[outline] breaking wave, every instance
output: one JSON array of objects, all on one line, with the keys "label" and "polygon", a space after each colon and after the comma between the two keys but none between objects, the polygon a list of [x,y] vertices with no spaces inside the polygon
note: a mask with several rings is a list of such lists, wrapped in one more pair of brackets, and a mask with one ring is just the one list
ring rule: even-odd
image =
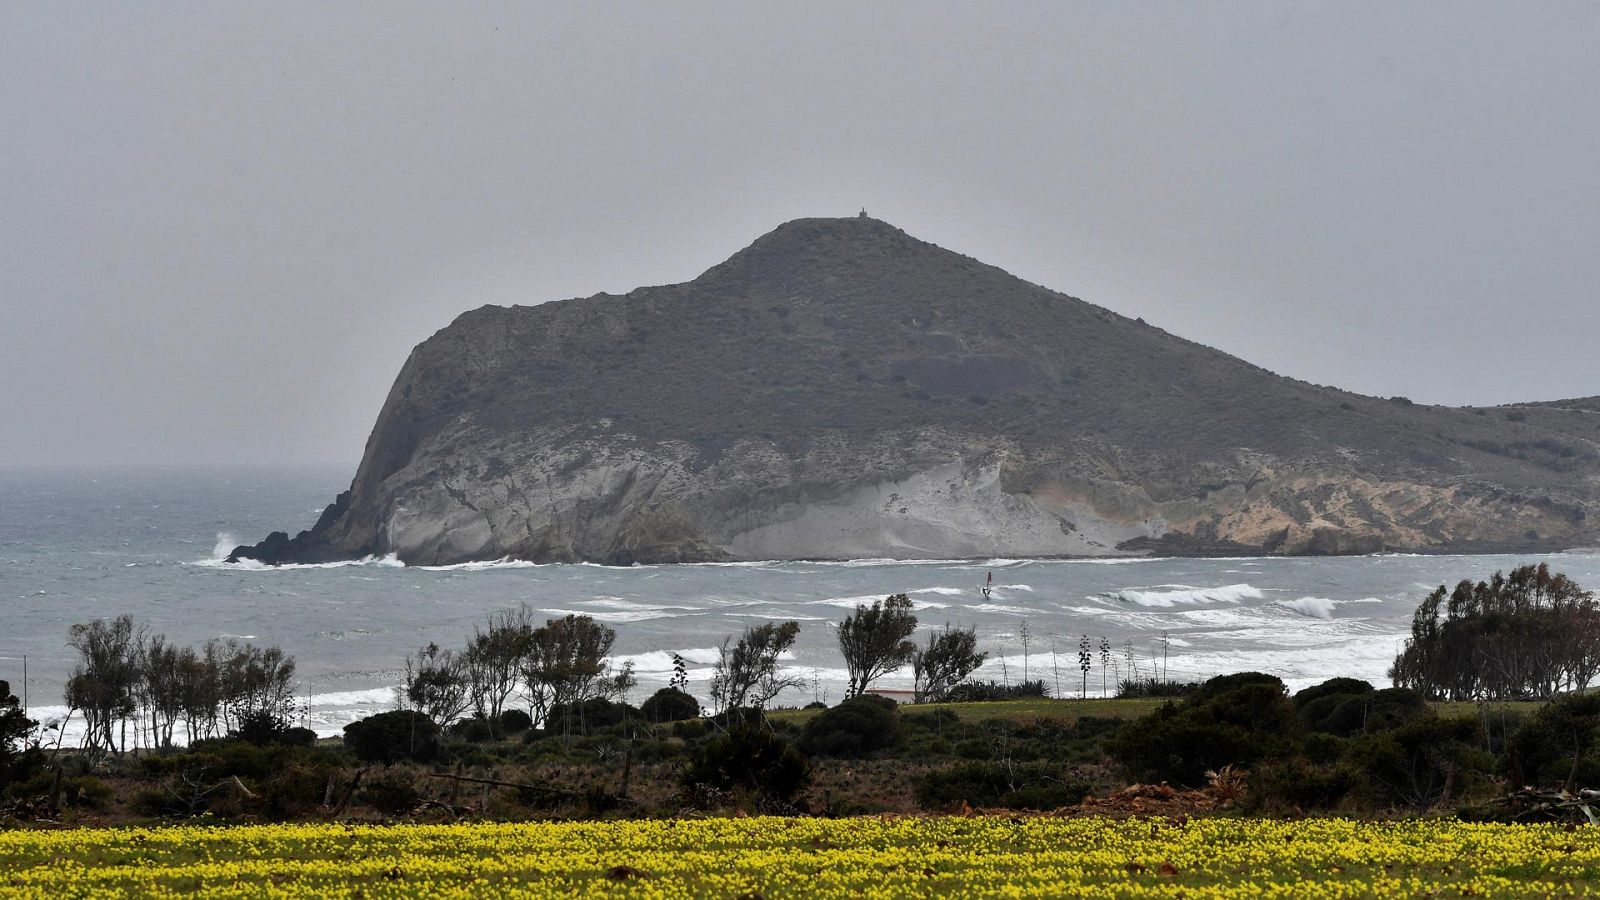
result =
[{"label": "breaking wave", "polygon": [[1336,604],[1332,599],[1307,596],[1292,600],[1277,601],[1275,605],[1318,619],[1331,620]]},{"label": "breaking wave", "polygon": [[1207,603],[1235,603],[1249,599],[1261,599],[1265,596],[1260,589],[1248,584],[1234,584],[1211,588],[1201,588],[1185,585],[1160,585],[1149,588],[1132,588],[1115,591],[1103,596],[1109,599],[1150,608],[1169,608],[1174,606]]}]

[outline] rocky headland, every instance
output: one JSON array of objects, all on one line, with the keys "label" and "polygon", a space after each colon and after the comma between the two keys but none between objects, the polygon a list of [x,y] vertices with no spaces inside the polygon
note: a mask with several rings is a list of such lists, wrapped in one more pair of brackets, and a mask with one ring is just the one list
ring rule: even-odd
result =
[{"label": "rocky headland", "polygon": [[1293,380],[933,245],[875,219],[859,217],[789,221],[691,282],[536,305],[471,310],[415,348],[384,403],[353,482],[306,532],[274,534],[231,555],[276,564],[394,554],[405,563],[434,565],[505,558],[618,564],[799,558],[932,558],[1211,554],[1333,554],[1390,551],[1548,550],[1600,543],[1600,398],[1488,408],[1443,408],[1359,395]]}]

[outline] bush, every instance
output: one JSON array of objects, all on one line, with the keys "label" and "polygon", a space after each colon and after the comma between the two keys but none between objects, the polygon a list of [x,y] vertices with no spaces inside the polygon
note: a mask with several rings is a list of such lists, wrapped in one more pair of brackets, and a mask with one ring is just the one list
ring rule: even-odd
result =
[{"label": "bush", "polygon": [[370,781],[361,787],[359,796],[362,803],[388,815],[400,815],[416,809],[423,801],[422,795],[416,788],[412,779],[398,774],[390,774]]},{"label": "bush", "polygon": [[257,787],[255,802],[264,816],[272,820],[300,818],[317,813],[340,769],[326,758],[316,760],[304,759],[289,765],[271,776]]},{"label": "bush", "polygon": [[899,745],[903,741],[902,718],[897,703],[891,699],[869,695],[860,695],[824,711],[806,723],[797,745],[805,753],[816,756],[859,758],[876,751]]},{"label": "bush", "polygon": [[307,747],[314,746],[319,737],[315,731],[311,729],[297,726],[288,728],[281,732],[278,738],[278,743],[287,746]]},{"label": "bush", "polygon": [[766,799],[786,803],[810,781],[811,765],[802,753],[767,730],[757,727],[740,727],[723,736],[708,741],[696,750],[682,776],[683,785],[692,790],[707,787],[723,791],[742,788],[754,791]]},{"label": "bush", "polygon": [[928,811],[943,811],[962,806],[1046,810],[1077,804],[1090,792],[1089,784],[1064,772],[1060,766],[1048,763],[1029,763],[1009,766],[998,762],[971,762],[925,773],[914,779],[913,792],[919,806]]},{"label": "bush", "polygon": [[991,681],[983,682],[964,682],[953,687],[942,702],[984,702],[1047,697],[1048,695],[1043,679],[1009,684]]},{"label": "bush", "polygon": [[1418,692],[1405,688],[1391,688],[1362,693],[1342,694],[1327,694],[1313,699],[1300,708],[1298,716],[1307,729],[1344,737],[1390,730],[1421,716],[1431,714],[1426,699]]},{"label": "bush", "polygon": [[115,795],[112,788],[94,776],[86,775],[63,777],[59,771],[41,771],[25,781],[12,785],[12,796],[26,799],[47,798],[49,803],[59,803],[65,807],[99,809]]},{"label": "bush", "polygon": [[521,734],[530,730],[534,726],[531,717],[527,712],[520,709],[504,709],[500,716],[500,726],[503,734],[510,735]]},{"label": "bush", "polygon": [[640,708],[640,712],[646,720],[652,723],[663,723],[698,718],[701,711],[700,703],[695,697],[677,688],[666,687],[659,690],[645,701]]},{"label": "bush", "polygon": [[493,741],[497,736],[489,720],[480,716],[475,716],[454,721],[446,729],[447,733],[464,741],[475,743],[481,743]]},{"label": "bush", "polygon": [[1154,713],[1126,724],[1107,743],[1107,752],[1140,780],[1165,780],[1196,787],[1205,783],[1205,773],[1228,765],[1253,767],[1255,763],[1294,756],[1299,750],[1298,722],[1281,680],[1258,672],[1214,677],[1178,703],[1169,702]]},{"label": "bush", "polygon": [[550,710],[543,729],[546,733],[589,734],[596,730],[621,724],[636,710],[625,703],[596,698],[592,698],[576,704],[555,704]]},{"label": "bush", "polygon": [[1486,776],[1493,761],[1481,748],[1482,730],[1474,719],[1435,716],[1431,714],[1413,720],[1392,730],[1365,736],[1354,742],[1347,756],[1347,762],[1365,773],[1368,797],[1378,804],[1425,808],[1448,802],[1469,790]]},{"label": "bush", "polygon": [[1327,810],[1340,803],[1362,783],[1358,773],[1344,765],[1318,765],[1305,758],[1292,758],[1262,765],[1249,774],[1247,801],[1253,808],[1280,811]]},{"label": "bush", "polygon": [[1600,786],[1600,700],[1600,692],[1563,696],[1545,705],[1513,731],[1507,745],[1504,769],[1516,786],[1560,787],[1570,785],[1571,789]]},{"label": "bush", "polygon": [[1345,677],[1336,677],[1300,691],[1294,695],[1293,702],[1297,708],[1303,708],[1309,703],[1320,698],[1332,695],[1351,695],[1370,694],[1375,690],[1372,684],[1364,680]]},{"label": "bush", "polygon": [[343,728],[344,743],[360,760],[388,765],[402,760],[431,761],[438,753],[438,727],[424,714],[411,710],[395,710],[374,715],[347,725]]},{"label": "bush", "polygon": [[258,746],[263,746],[280,742],[280,738],[290,729],[286,721],[267,710],[254,710],[241,714],[238,726],[229,736]]}]

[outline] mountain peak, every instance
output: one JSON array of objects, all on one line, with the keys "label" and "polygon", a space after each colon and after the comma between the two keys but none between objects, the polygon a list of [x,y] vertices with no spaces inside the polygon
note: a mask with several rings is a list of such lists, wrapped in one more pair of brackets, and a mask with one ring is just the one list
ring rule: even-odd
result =
[{"label": "mountain peak", "polygon": [[438,564],[501,558],[622,562],[791,558],[1105,555],[1132,552],[1320,553],[1404,549],[1526,549],[1592,545],[1600,533],[1600,421],[1586,400],[1497,411],[1420,407],[1297,383],[913,237],[883,220],[860,215],[786,221],[692,282],[465,316],[418,347],[395,380],[351,489],[310,532],[235,553],[269,561],[313,561],[394,553],[407,562]]},{"label": "mountain peak", "polygon": [[802,269],[871,266],[887,258],[932,252],[947,253],[934,245],[917,239],[890,223],[865,215],[864,211],[853,217],[805,217],[784,222],[706,273],[710,275],[770,278],[793,274]]}]

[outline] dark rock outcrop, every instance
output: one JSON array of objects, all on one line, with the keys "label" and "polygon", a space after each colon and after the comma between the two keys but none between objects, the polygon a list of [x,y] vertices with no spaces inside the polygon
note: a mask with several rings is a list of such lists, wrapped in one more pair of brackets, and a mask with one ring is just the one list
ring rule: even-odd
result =
[{"label": "dark rock outcrop", "polygon": [[233,555],[277,564],[394,553],[408,563],[441,564],[508,557],[542,561],[661,562],[772,558],[1046,556],[1146,553],[1348,553],[1386,550],[1549,549],[1600,542],[1600,404],[1593,399],[1483,409],[1442,408],[1368,397],[1295,381],[916,239],[878,220],[851,218],[790,221],[692,282],[525,307],[484,307],[465,314],[413,350],[379,416],[353,483],[310,529],[291,539],[280,532]]}]

